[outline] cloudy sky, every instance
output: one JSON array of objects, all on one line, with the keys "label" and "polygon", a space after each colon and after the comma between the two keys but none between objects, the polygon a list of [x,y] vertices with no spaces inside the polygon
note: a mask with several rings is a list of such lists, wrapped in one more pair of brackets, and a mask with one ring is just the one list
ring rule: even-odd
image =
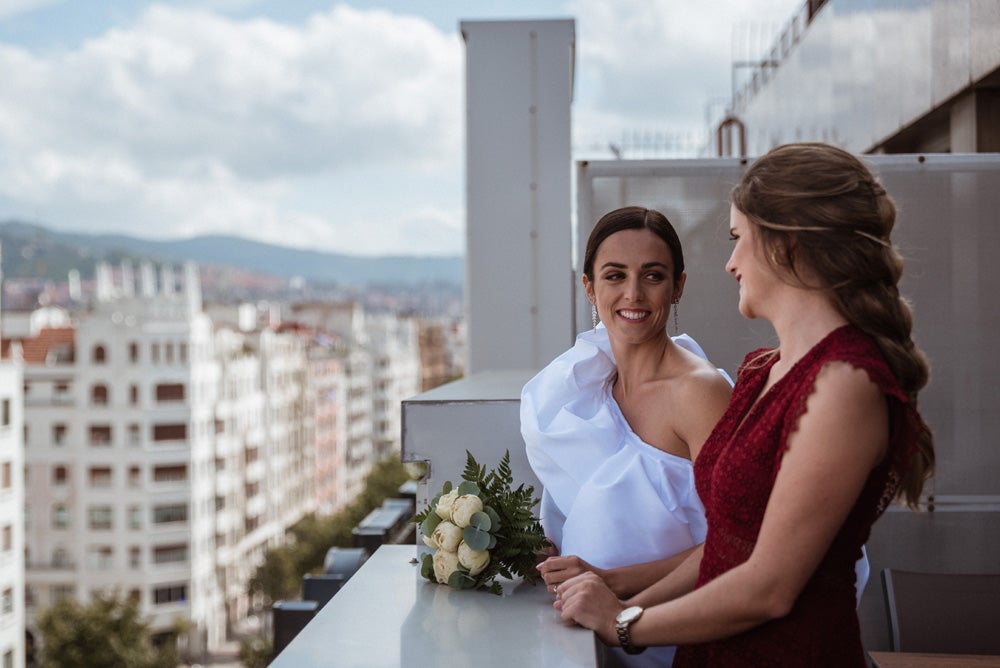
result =
[{"label": "cloudy sky", "polygon": [[278,244],[362,255],[457,255],[464,247],[463,87],[464,49],[458,31],[459,21],[499,18],[575,18],[577,39],[573,140],[575,158],[609,158],[609,142],[638,158],[634,140],[644,136],[665,151],[692,154],[730,94],[732,60],[757,56],[805,0],[212,0],[0,0],[0,221],[23,220],[59,229],[162,238],[229,233]]}]

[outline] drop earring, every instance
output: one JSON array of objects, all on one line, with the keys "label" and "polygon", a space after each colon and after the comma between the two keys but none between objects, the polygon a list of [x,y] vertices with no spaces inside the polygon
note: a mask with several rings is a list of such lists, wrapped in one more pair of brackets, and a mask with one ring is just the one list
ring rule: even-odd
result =
[{"label": "drop earring", "polygon": [[597,309],[595,304],[592,304],[592,320],[593,328],[596,330],[597,325],[599,321]]},{"label": "drop earring", "polygon": [[678,312],[679,310],[679,297],[673,301],[674,332],[675,336],[679,334]]}]

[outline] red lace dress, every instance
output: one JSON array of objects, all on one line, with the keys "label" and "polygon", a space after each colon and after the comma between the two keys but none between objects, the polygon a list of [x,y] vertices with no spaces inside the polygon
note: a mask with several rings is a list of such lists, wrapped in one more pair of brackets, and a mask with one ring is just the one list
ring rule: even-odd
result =
[{"label": "red lace dress", "polygon": [[[741,367],[730,405],[703,448],[695,464],[696,486],[706,508],[708,531],[697,583],[699,587],[748,559],[756,543],[766,507],[788,439],[804,411],[817,374],[828,361],[845,361],[866,371],[889,399],[891,441],[886,459],[872,471],[854,507],[789,614],[727,639],[678,648],[674,667],[789,666],[866,667],[856,610],[855,587],[855,565],[873,524],[893,498],[923,422],[897,384],[873,339],[849,325],[835,330],[813,348],[753,406],[777,357],[752,363],[765,349],[749,353]],[[744,424],[739,425],[752,405],[752,412]]]}]

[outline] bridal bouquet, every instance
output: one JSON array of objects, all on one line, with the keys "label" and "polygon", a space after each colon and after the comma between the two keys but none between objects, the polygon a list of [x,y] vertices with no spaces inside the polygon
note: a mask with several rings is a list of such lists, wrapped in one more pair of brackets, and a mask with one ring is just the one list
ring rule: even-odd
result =
[{"label": "bridal bouquet", "polygon": [[532,498],[534,487],[521,484],[515,490],[509,462],[509,451],[505,453],[497,469],[487,472],[467,450],[467,464],[462,475],[463,481],[454,489],[449,480],[425,509],[412,519],[418,526],[424,542],[435,553],[422,555],[421,575],[429,580],[460,589],[478,588],[498,595],[503,592],[497,576],[509,579],[519,576],[533,585],[537,577],[535,566],[538,554],[548,543],[540,523],[530,510],[539,502]]}]

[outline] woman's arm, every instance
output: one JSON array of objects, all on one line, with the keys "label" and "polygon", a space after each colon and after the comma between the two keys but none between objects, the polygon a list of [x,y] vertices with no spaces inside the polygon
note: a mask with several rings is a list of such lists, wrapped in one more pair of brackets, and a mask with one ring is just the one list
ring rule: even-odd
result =
[{"label": "woman's arm", "polygon": [[[731,636],[787,614],[819,564],[856,501],[871,470],[885,456],[888,440],[888,410],[882,393],[864,371],[840,362],[827,365],[818,375],[804,415],[789,440],[769,500],[757,542],[749,560],[687,595],[649,608],[631,627],[632,642],[640,646],[701,642]],[[567,582],[560,590],[556,605],[563,617],[595,630],[606,643],[617,644],[612,621],[624,605],[596,578],[585,574]],[[642,604],[648,591],[632,599]]]},{"label": "woman's arm", "polygon": [[550,557],[537,566],[540,574],[550,589],[576,576],[586,572],[592,572],[598,575],[619,598],[626,598],[644,590],[668,575],[687,559],[692,552],[700,548],[695,546],[672,556],[649,562],[608,569],[599,569],[575,555]]}]

